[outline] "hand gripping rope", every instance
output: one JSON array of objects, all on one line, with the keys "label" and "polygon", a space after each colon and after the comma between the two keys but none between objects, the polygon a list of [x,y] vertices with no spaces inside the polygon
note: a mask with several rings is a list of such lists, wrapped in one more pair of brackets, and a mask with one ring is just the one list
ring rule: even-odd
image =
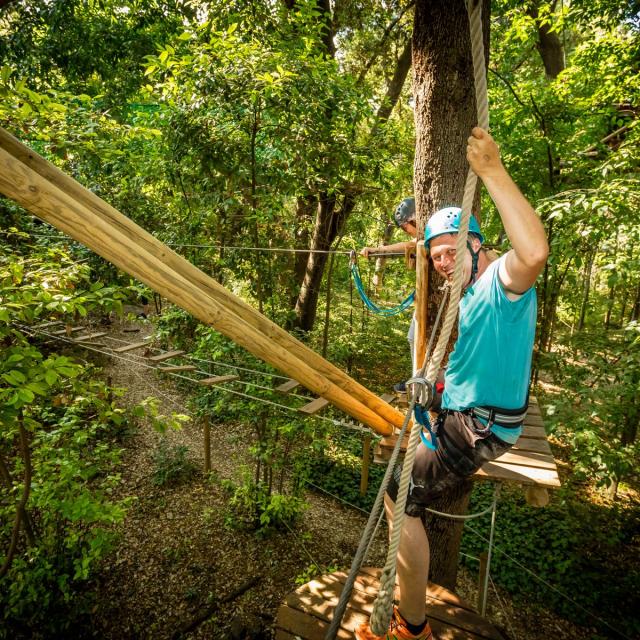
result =
[{"label": "hand gripping rope", "polygon": [[[396,561],[402,528],[410,478],[422,427],[416,420],[411,430],[404,461],[393,518],[394,522],[387,558],[380,580],[380,590],[374,605],[370,621],[371,630],[378,636],[386,633],[392,613],[396,573]],[[392,474],[403,437],[417,400],[412,398],[408,411],[386,471],[378,494],[338,604],[325,640],[334,640],[351,593],[355,579],[360,567],[383,502],[383,497]],[[467,0],[466,4],[470,24],[478,125],[488,130],[488,107],[484,50],[482,33],[481,4],[478,0],[473,7],[473,0]],[[424,363],[418,377],[426,379],[427,385],[433,385],[445,354],[447,345],[457,314],[462,287],[462,260],[458,260],[455,267],[449,302],[442,329],[432,358]],[[466,247],[471,210],[478,177],[469,169],[466,180],[462,205],[462,213],[456,247],[457,255],[462,255]]]}]

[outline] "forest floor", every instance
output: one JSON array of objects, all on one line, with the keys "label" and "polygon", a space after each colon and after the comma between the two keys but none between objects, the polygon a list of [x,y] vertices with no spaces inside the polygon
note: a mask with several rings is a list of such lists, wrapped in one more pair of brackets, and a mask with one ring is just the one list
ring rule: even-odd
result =
[{"label": "forest floor", "polygon": [[[153,483],[154,457],[163,438],[172,446],[187,446],[189,459],[203,469],[203,428],[192,420],[180,430],[160,435],[146,421],[141,421],[126,441],[119,497],[132,499],[118,547],[89,587],[94,600],[89,636],[117,640],[128,638],[168,639],[180,637],[231,640],[272,638],[272,626],[279,606],[287,594],[319,573],[314,565],[326,572],[349,568],[368,516],[325,495],[309,491],[305,497],[309,505],[295,530],[263,538],[228,526],[227,495],[220,482],[226,478],[239,482],[241,465],[249,462],[247,451],[253,436],[248,425],[226,423],[223,430],[212,432],[212,473],[208,476],[200,472],[179,486],[161,487]],[[501,589],[490,593],[487,617],[511,640],[566,640],[592,637],[594,630],[581,628],[529,602],[515,600]],[[131,407],[150,395],[160,399],[160,413],[188,413],[188,397],[170,380],[143,366],[106,358],[102,364],[113,385],[127,389],[122,401]],[[477,601],[476,575],[464,568],[459,569],[457,591],[468,603]],[[386,530],[379,533],[366,562],[371,566],[383,566],[386,549]],[[112,328],[113,335],[133,342],[131,333],[118,335],[117,325]],[[151,331],[148,325],[142,325],[136,341]]]}]

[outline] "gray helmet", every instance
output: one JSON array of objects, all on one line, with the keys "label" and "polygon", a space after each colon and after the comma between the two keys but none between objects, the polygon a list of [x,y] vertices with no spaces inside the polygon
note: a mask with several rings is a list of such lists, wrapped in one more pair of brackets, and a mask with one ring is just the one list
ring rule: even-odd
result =
[{"label": "gray helmet", "polygon": [[396,226],[400,227],[403,223],[415,221],[416,217],[415,208],[415,197],[409,197],[404,199],[403,199],[394,212],[394,219]]}]

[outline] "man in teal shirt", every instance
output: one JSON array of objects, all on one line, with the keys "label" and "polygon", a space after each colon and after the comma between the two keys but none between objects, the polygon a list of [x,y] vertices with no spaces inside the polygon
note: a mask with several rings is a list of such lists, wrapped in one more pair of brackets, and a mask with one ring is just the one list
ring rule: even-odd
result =
[{"label": "man in teal shirt", "polygon": [[[429,569],[429,542],[421,517],[424,509],[443,493],[472,474],[484,463],[503,454],[519,437],[527,402],[536,315],[536,298],[533,286],[546,261],[549,249],[543,225],[502,164],[497,145],[487,132],[476,126],[468,140],[467,157],[473,170],[483,181],[499,212],[512,249],[496,261],[481,249],[483,239],[476,221],[472,217],[467,251],[459,257],[455,249],[461,210],[451,207],[439,210],[429,219],[425,234],[425,243],[434,267],[447,280],[452,280],[456,261],[463,259],[464,295],[461,299],[457,341],[448,363],[437,429],[437,447],[435,451],[421,443],[416,453],[398,554],[397,573],[400,593],[399,604],[395,607],[389,630],[382,636],[374,635],[367,622],[356,630],[356,640],[431,640],[432,634],[426,616],[425,604]],[[385,497],[387,516],[391,527],[399,477],[397,473]]]}]

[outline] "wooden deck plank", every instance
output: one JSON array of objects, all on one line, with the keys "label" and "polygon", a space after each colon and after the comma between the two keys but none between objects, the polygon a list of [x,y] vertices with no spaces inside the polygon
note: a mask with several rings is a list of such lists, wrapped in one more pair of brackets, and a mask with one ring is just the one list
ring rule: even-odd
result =
[{"label": "wooden deck plank", "polygon": [[163,372],[167,373],[172,372],[176,372],[193,371],[197,370],[197,367],[193,365],[171,365],[167,366],[163,366],[157,367],[157,370]]},{"label": "wooden deck plank", "polygon": [[173,350],[175,351],[170,351],[162,353],[158,355],[148,357],[148,360],[152,362],[161,362],[184,354],[185,352],[182,350]]},{"label": "wooden deck plank", "polygon": [[203,379],[199,380],[199,384],[206,386],[209,386],[237,380],[239,379],[239,376],[230,374],[231,375],[216,376]]},{"label": "wooden deck plank", "polygon": [[546,469],[556,469],[556,464],[553,457],[549,454],[545,454],[532,452],[515,452],[513,449],[508,451],[498,458],[497,457],[496,461],[523,466]]},{"label": "wooden deck plank", "polygon": [[[331,620],[333,610],[337,605],[344,586],[344,579],[334,579],[336,576],[323,576],[322,578],[312,581],[288,596],[285,601],[289,607],[312,611],[317,616],[327,621]],[[462,607],[432,596],[427,595],[427,615],[431,621],[438,620],[448,627],[458,627],[466,631],[491,640],[498,640],[502,637],[494,632],[493,628],[487,629],[486,623],[478,621],[478,615],[466,604]],[[362,613],[365,619],[369,616],[379,589],[379,581],[368,575],[363,582],[361,574],[356,579],[349,605],[354,612]],[[430,582],[429,589],[443,594],[446,590]],[[398,591],[396,597],[400,596]]]},{"label": "wooden deck plank", "polygon": [[324,398],[320,397],[297,409],[300,412],[309,415],[313,415],[317,413],[326,407],[330,402]]},{"label": "wooden deck plank", "polygon": [[[336,572],[309,582],[288,595],[278,612],[275,626],[277,639],[288,640],[295,638],[303,640],[323,640],[343,588],[346,577],[345,572]],[[430,584],[430,591],[438,592],[443,599],[427,597],[427,611],[435,637],[457,640],[505,640],[498,630],[475,613],[470,606],[463,602],[454,594],[441,587]],[[352,640],[354,630],[369,618],[379,587],[378,578],[380,574],[380,569],[364,568],[356,579],[351,599],[344,616],[337,637]]]},{"label": "wooden deck plank", "polygon": [[556,488],[561,486],[558,474],[556,470],[542,469],[493,461],[487,463],[479,470],[473,476],[479,479],[502,480],[529,485],[536,485],[548,488]]},{"label": "wooden deck plank", "polygon": [[524,437],[538,439],[546,439],[547,435],[545,431],[543,426],[534,426],[525,424],[523,425],[522,436]]},{"label": "wooden deck plank", "polygon": [[537,453],[545,453],[551,455],[551,451],[550,446],[547,440],[529,438],[521,436],[513,446],[512,451],[525,451]]},{"label": "wooden deck plank", "polygon": [[299,382],[293,379],[289,379],[280,385],[275,388],[276,391],[283,393],[289,393],[294,389],[300,386]]},{"label": "wooden deck plank", "polygon": [[130,344],[125,345],[121,347],[114,348],[113,351],[116,353],[123,353],[141,348],[150,345],[150,340],[146,340]]}]

